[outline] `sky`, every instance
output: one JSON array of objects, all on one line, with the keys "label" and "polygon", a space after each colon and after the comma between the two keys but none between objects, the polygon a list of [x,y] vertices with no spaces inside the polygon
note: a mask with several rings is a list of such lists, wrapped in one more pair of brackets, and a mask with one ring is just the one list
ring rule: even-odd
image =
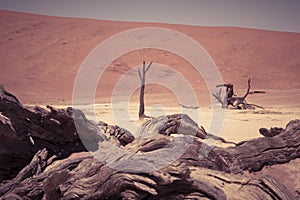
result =
[{"label": "sky", "polygon": [[126,21],[149,22],[155,22],[192,25],[209,26],[229,26],[253,28],[282,31],[295,32],[300,33],[300,0],[0,0],[0,9],[18,11],[31,13],[58,16],[87,18],[111,20]]}]

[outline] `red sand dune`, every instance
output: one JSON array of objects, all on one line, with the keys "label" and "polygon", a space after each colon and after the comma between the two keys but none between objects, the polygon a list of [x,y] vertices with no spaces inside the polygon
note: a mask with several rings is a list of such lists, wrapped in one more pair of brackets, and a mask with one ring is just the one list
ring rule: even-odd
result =
[{"label": "red sand dune", "polygon": [[[54,17],[20,13],[7,11],[0,11],[0,51],[1,59],[0,84],[18,96],[23,103],[39,103],[60,102],[71,99],[72,95],[73,84],[77,71],[84,59],[95,46],[105,39],[119,32],[133,28],[142,27],[164,27],[179,31],[189,36],[200,43],[207,51],[216,63],[224,81],[234,83],[240,91],[246,88],[246,77],[252,76],[253,88],[260,89],[268,89],[285,90],[300,89],[300,81],[299,77],[300,71],[300,34],[230,27],[207,27],[145,23],[132,23],[85,19]],[[109,96],[116,81],[126,70],[141,64],[144,59],[167,65],[181,70],[194,87],[197,92],[205,92],[205,86],[201,78],[193,73],[193,68],[183,59],[176,55],[159,50],[143,50],[136,52],[132,52],[113,62],[100,83],[98,96],[102,97]],[[148,87],[147,92],[158,91],[158,87]]]}]

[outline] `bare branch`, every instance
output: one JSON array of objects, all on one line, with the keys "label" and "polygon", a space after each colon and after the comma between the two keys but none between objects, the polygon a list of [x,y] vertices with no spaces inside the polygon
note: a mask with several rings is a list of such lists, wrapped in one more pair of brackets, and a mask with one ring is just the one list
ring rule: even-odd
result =
[{"label": "bare branch", "polygon": [[254,104],[247,104],[247,105],[259,108],[264,110],[265,108],[261,106]]},{"label": "bare branch", "polygon": [[178,104],[184,108],[189,109],[198,109],[200,107],[198,106],[187,106],[182,104]]},{"label": "bare branch", "polygon": [[145,72],[147,72],[151,66],[153,62],[154,61],[151,61],[148,66]]},{"label": "bare branch", "polygon": [[241,98],[244,100],[245,100],[245,99],[248,95],[250,91],[251,85],[250,86],[251,80],[251,78],[249,78],[248,81],[248,86],[246,94]]},{"label": "bare branch", "polygon": [[219,93],[214,93],[212,94],[217,100],[219,102],[223,105],[221,106],[224,106],[224,103],[221,96],[221,90],[220,88]]},{"label": "bare branch", "polygon": [[145,72],[145,61],[143,61],[143,75]]},{"label": "bare branch", "polygon": [[142,82],[142,77],[140,69],[139,68],[138,73],[139,77]]},{"label": "bare branch", "polygon": [[224,84],[220,84],[215,86],[218,88],[219,87],[223,87],[227,85]]},{"label": "bare branch", "polygon": [[265,93],[267,92],[265,91],[252,91],[248,93],[251,94],[257,94],[262,93],[260,94]]}]

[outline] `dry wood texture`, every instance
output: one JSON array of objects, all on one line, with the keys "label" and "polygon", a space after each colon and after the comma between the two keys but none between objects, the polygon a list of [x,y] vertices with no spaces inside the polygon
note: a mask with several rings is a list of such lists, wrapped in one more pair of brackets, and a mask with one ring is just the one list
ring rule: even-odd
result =
[{"label": "dry wood texture", "polygon": [[[45,118],[49,115],[60,123],[60,126],[53,124],[54,128],[47,132],[45,122],[41,122],[41,118],[35,119],[37,113],[24,108],[13,98],[8,98],[2,92],[1,101],[1,147],[1,176],[11,180],[2,181],[0,185],[0,196],[4,199],[279,199],[296,199],[287,188],[271,177],[264,177],[255,179],[242,173],[246,171],[259,171],[265,166],[283,163],[300,157],[300,120],[291,121],[281,133],[273,137],[265,137],[239,143],[235,146],[226,148],[207,146],[207,133],[185,115],[173,115],[151,120],[142,127],[140,131],[142,137],[133,138],[129,135],[126,145],[113,145],[112,141],[98,134],[96,148],[93,155],[89,152],[82,152],[85,148],[80,144],[82,149],[69,147],[64,149],[69,142],[74,145],[74,140],[79,142],[72,131],[64,130],[67,126],[61,126],[61,124],[71,124],[73,117],[66,118],[67,115],[57,115],[68,111],[50,108],[50,112],[43,111]],[[128,132],[118,127],[101,123],[97,125],[87,120],[81,112],[80,117],[85,120],[87,131],[106,129],[113,129],[117,136]],[[39,136],[41,132],[28,134],[17,132],[19,125],[26,122],[25,116],[30,118],[31,124],[40,128],[47,137]],[[14,155],[14,162],[8,160],[7,155]],[[11,145],[3,149],[4,141]],[[9,140],[12,136],[17,142],[13,143]],[[16,169],[9,174],[7,169]],[[95,139],[96,135],[86,135]],[[12,114],[22,111],[21,115]],[[4,164],[13,165],[6,168]],[[181,135],[174,138],[174,134]],[[16,154],[10,154],[12,150]],[[55,138],[65,138],[59,140]],[[61,134],[54,137],[55,134]],[[60,148],[58,152],[58,143]]]}]

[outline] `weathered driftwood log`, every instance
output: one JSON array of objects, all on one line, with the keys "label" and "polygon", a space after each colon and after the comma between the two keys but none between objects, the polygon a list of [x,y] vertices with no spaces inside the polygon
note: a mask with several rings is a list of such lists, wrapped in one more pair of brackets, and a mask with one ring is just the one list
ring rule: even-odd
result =
[{"label": "weathered driftwood log", "polygon": [[266,137],[273,137],[283,132],[284,130],[283,128],[279,127],[271,127],[269,131],[267,128],[260,128],[259,130],[260,134]]},{"label": "weathered driftwood log", "polygon": [[266,137],[273,137],[277,135],[278,135],[286,130],[287,131],[293,128],[294,128],[295,125],[296,127],[299,122],[299,120],[294,120],[292,121],[287,124],[285,129],[280,127],[271,127],[270,130],[266,128],[260,128],[259,130],[260,134]]},{"label": "weathered driftwood log", "polygon": [[[287,124],[285,131],[278,135],[270,138],[259,138],[248,141],[241,142],[234,147],[223,148],[217,147],[212,148],[200,141],[196,140],[190,141],[191,140],[185,142],[190,144],[186,149],[180,159],[184,159],[192,165],[228,172],[238,173],[244,171],[248,171],[252,172],[259,171],[265,166],[284,163],[288,162],[293,159],[300,158],[300,120],[293,120]],[[160,128],[166,126],[159,120],[157,123],[153,123],[152,126],[145,125],[141,130],[141,132],[158,132],[164,129]],[[169,145],[164,142],[159,143],[160,146]],[[189,130],[194,132],[194,136],[197,129],[195,128]],[[141,145],[145,148],[150,148],[146,146]],[[188,128],[184,128],[185,131]]]},{"label": "weathered driftwood log", "polygon": [[[211,165],[217,165],[216,159],[231,170],[231,166],[242,164],[219,155],[220,152],[229,152],[233,156],[243,153],[244,149],[237,149],[235,153],[231,148],[227,149],[218,148],[212,150],[205,161],[199,154],[199,149],[207,147],[204,143],[194,140],[184,154],[177,159],[170,159],[174,153],[184,147],[190,140],[190,136],[172,138],[172,137],[157,134],[144,138],[139,138],[122,148],[115,147],[113,152],[111,143],[106,141],[101,144],[98,154],[103,156],[101,162],[88,153],[75,153],[65,159],[55,161],[45,168],[44,164],[49,162],[45,156],[36,156],[28,168],[34,169],[31,177],[24,176],[22,170],[17,177],[28,177],[24,179],[14,179],[0,186],[0,195],[4,199],[20,197],[24,199],[138,199],[279,199],[294,199],[293,195],[283,186],[271,177],[265,177],[258,179],[251,178],[246,175],[225,173],[226,169],[213,170],[208,166],[199,167],[199,161],[204,162],[211,158]],[[299,134],[299,125],[290,130],[272,138],[262,138],[261,140],[271,139],[288,134],[281,138],[285,144],[291,141],[290,135]],[[277,144],[265,143],[275,149],[265,153],[275,153]],[[258,140],[253,140],[246,146],[247,142],[242,144],[249,154],[250,143]],[[45,155],[45,149],[36,155]],[[131,156],[126,156],[125,150]],[[276,155],[280,155],[280,149]],[[38,157],[41,160],[35,161]]]},{"label": "weathered driftwood log", "polygon": [[[104,139],[98,134],[99,130],[96,125],[87,120],[81,111],[75,110],[71,108],[57,110],[48,105],[50,111],[37,107],[29,109],[22,106],[19,102],[16,97],[4,90],[0,90],[0,95],[0,176],[0,181],[13,178],[20,170],[30,162],[36,152],[46,147],[48,150],[50,155],[55,155],[60,158],[64,158],[68,156],[73,152],[86,151],[80,139],[90,140],[88,141],[94,145],[96,151],[99,141]],[[75,114],[78,119],[79,125],[86,135],[80,138],[75,127],[73,118]]]},{"label": "weathered driftwood log", "polygon": [[259,138],[244,142],[239,143],[236,147],[228,147],[225,152],[223,149],[215,149],[215,152],[224,159],[229,166],[231,172],[238,172],[242,171],[247,170],[251,172],[259,171],[265,166],[276,164],[286,163],[293,159],[300,158],[300,120],[292,120],[287,126],[285,130],[278,135],[271,137]]},{"label": "weathered driftwood log", "polygon": [[197,137],[203,139],[212,139],[221,141],[223,143],[234,144],[236,143],[227,141],[223,138],[207,133],[203,126],[199,127],[197,123],[192,120],[188,115],[184,114],[175,114],[171,115],[161,116],[148,121],[141,126],[138,130],[137,132],[137,136],[141,137],[145,137],[145,136],[159,133],[160,134],[164,135],[169,136],[172,134],[188,135]]},{"label": "weathered driftwood log", "polygon": [[125,146],[130,143],[135,139],[133,135],[127,130],[116,125],[108,125],[107,123],[100,121],[99,121],[97,125],[101,131],[105,134],[106,137],[114,141],[115,141],[116,144],[120,146],[120,145]]},{"label": "weathered driftwood log", "polygon": [[191,135],[204,139],[205,138],[207,133],[206,132],[203,127],[199,128],[197,123],[194,122],[188,115],[184,114],[175,114],[173,115],[169,115],[158,117],[148,121],[141,126],[136,134],[141,137],[144,137],[148,135],[157,134],[157,133],[169,136],[172,134],[176,134]]},{"label": "weathered driftwood log", "polygon": [[263,167],[278,164],[286,163],[293,159],[300,158],[300,120],[292,120],[287,126],[284,132],[274,137],[269,137],[259,138],[239,143],[233,147],[221,148],[216,146],[212,148],[198,140],[194,140],[185,151],[180,158],[190,165],[222,171],[230,173],[239,173],[245,171],[253,172],[260,171]]}]

